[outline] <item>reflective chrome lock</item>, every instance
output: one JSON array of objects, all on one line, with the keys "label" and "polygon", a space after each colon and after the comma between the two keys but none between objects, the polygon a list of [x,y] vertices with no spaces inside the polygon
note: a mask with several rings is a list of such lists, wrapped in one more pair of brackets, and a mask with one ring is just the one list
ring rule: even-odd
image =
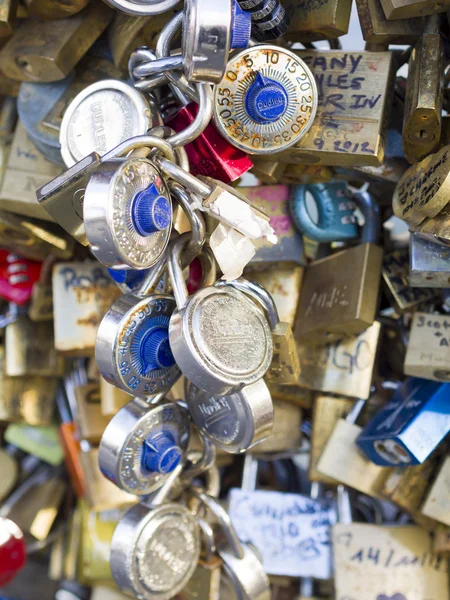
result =
[{"label": "reflective chrome lock", "polygon": [[223,136],[235,146],[251,154],[267,154],[281,151],[297,143],[309,130],[314,120],[318,103],[318,95],[315,80],[309,68],[298,56],[286,49],[269,45],[259,45],[240,52],[231,58],[226,68],[225,76],[215,90],[214,116],[216,124]]},{"label": "reflective chrome lock", "polygon": [[135,397],[116,413],[106,428],[100,442],[98,458],[100,468],[104,476],[120,488],[135,495],[146,495],[160,488],[178,465],[184,462],[190,437],[190,423],[188,413],[185,409],[174,403],[166,403],[155,406],[149,405],[163,398],[163,393],[144,401]]},{"label": "reflective chrome lock", "polygon": [[244,452],[267,437],[273,427],[273,405],[270,392],[263,379],[244,387],[239,391],[223,396],[212,396],[185,379],[185,397],[188,404],[192,420],[205,437],[209,439],[215,446],[227,452],[236,454]]},{"label": "reflective chrome lock", "polygon": [[213,286],[202,288],[189,298],[180,265],[181,253],[187,238],[183,235],[174,242],[169,251],[168,268],[177,305],[169,324],[169,338],[172,351],[176,361],[184,375],[198,387],[213,394],[223,395],[255,382],[262,378],[270,365],[273,353],[273,345],[270,327],[263,313],[244,293],[229,286],[217,287]]},{"label": "reflective chrome lock", "polygon": [[96,343],[96,360],[101,375],[110,383],[132,394],[143,397],[168,390],[180,375],[180,371],[171,352],[168,334],[169,322],[176,305],[172,297],[164,295],[151,295],[140,300],[131,294],[126,294],[117,299],[104,316],[98,329]]}]

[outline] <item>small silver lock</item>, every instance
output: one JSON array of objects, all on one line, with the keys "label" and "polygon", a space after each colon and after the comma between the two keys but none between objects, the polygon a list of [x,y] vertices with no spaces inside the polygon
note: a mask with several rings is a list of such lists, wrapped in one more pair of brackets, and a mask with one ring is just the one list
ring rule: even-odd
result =
[{"label": "small silver lock", "polygon": [[170,296],[153,294],[140,300],[129,293],[118,298],[109,309],[103,318],[98,329],[95,352],[97,364],[101,375],[111,384],[137,396],[143,397],[168,390],[181,374],[171,351],[168,336],[168,329],[171,316],[176,307],[174,299]]},{"label": "small silver lock", "polygon": [[150,507],[139,503],[129,510],[119,521],[112,538],[110,564],[113,577],[119,588],[140,600],[169,600],[182,590],[195,571],[200,553],[200,539],[198,521],[184,505],[173,503],[163,503],[158,499],[154,499]]},{"label": "small silver lock", "polygon": [[100,470],[111,481],[120,488],[130,493],[141,496],[146,495],[160,488],[178,465],[184,463],[190,438],[190,424],[188,411],[175,403],[166,403],[155,406],[150,405],[163,397],[161,393],[148,402],[138,398],[133,399],[117,412],[106,428],[100,442],[98,458]]},{"label": "small silver lock", "polygon": [[273,423],[273,405],[270,392],[263,379],[225,396],[214,396],[198,388],[186,379],[185,384],[185,399],[188,404],[192,420],[204,436],[208,439],[217,447],[227,452],[234,453],[242,453],[266,438],[272,429]]},{"label": "small silver lock", "polygon": [[202,288],[189,298],[181,269],[181,255],[188,238],[184,233],[171,246],[169,251],[168,266],[177,308],[173,313],[169,325],[169,338],[172,351],[176,361],[184,375],[199,388],[213,394],[224,395],[253,383],[262,378],[270,365],[273,353],[273,345],[270,327],[261,310],[243,293],[229,286],[217,287],[213,286]]}]

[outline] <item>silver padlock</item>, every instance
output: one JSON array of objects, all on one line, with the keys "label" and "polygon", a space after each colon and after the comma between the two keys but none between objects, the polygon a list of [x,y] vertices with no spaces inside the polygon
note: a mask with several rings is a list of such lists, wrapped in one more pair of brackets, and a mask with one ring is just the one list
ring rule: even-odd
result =
[{"label": "silver padlock", "polygon": [[227,452],[236,454],[244,452],[266,438],[269,434],[273,425],[273,405],[270,392],[263,379],[225,396],[212,396],[185,379],[185,398],[189,407],[191,418],[201,433],[217,447]]},{"label": "silver padlock", "polygon": [[449,241],[431,234],[425,234],[417,232],[411,232],[410,237],[410,261],[409,284],[413,287],[438,288],[450,288],[450,243]]},{"label": "silver padlock", "polygon": [[213,394],[224,395],[260,380],[270,366],[273,353],[273,345],[270,327],[262,311],[243,293],[229,286],[218,287],[210,286],[201,289],[189,297],[181,269],[181,261],[182,251],[188,239],[184,233],[170,246],[168,262],[169,273],[177,306],[172,315],[169,325],[169,340],[173,355],[183,374],[199,388]]},{"label": "silver padlock", "polygon": [[195,487],[191,493],[201,500],[219,524],[224,535],[226,543],[218,545],[218,552],[224,564],[224,570],[230,579],[239,600],[271,600],[270,582],[256,553],[250,545],[240,541],[235,531],[228,514],[217,500]]},{"label": "silver padlock", "polygon": [[160,488],[178,465],[185,462],[190,436],[190,424],[188,411],[175,403],[165,403],[154,406],[165,394],[159,394],[147,400],[135,398],[118,411],[106,428],[100,441],[98,459],[100,469],[106,478],[125,491],[140,496],[146,495]]},{"label": "silver padlock", "polygon": [[[110,561],[112,575],[119,588],[140,600],[168,600],[182,590],[195,571],[200,553],[200,539],[198,522],[185,505],[174,503],[163,503],[170,483],[170,479],[150,505],[138,504],[125,513],[119,521],[112,538]],[[177,468],[172,474],[172,480],[177,474]]]},{"label": "silver padlock", "polygon": [[146,96],[129,84],[125,82],[113,79],[106,79],[92,84],[81,91],[68,106],[61,123],[60,135],[61,153],[67,168],[71,167],[94,151],[102,156],[129,138],[146,134],[148,130],[162,123],[156,103],[151,96]]}]

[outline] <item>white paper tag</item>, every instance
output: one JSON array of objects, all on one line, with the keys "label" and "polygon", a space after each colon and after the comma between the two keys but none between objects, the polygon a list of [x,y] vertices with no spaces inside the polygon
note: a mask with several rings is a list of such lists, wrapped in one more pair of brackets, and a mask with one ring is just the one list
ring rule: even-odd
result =
[{"label": "white paper tag", "polygon": [[231,280],[239,278],[242,274],[245,267],[255,254],[255,248],[251,241],[246,237],[234,229],[220,223],[210,237],[210,245],[219,266],[222,271],[224,280]]},{"label": "white paper tag", "polygon": [[261,554],[265,571],[269,574],[297,577],[313,577],[319,579],[328,579],[331,575],[331,550],[330,546],[331,528],[335,521],[335,514],[326,504],[302,495],[259,490],[250,492],[246,492],[240,489],[232,489],[230,493],[229,512],[232,522],[242,542],[251,542]]}]

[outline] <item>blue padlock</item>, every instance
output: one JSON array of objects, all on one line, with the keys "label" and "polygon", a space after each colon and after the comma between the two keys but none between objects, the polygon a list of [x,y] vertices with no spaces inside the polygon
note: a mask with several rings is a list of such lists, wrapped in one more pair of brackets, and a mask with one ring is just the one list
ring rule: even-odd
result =
[{"label": "blue padlock", "polygon": [[[358,237],[358,228],[354,211],[356,206],[347,193],[347,186],[343,183],[301,185],[293,186],[290,207],[293,219],[298,229],[309,238],[318,242],[328,242],[349,240]],[[307,192],[312,195],[316,205],[318,214],[317,224],[313,219],[308,209],[307,202]]]},{"label": "blue padlock", "polygon": [[446,436],[450,430],[450,384],[417,378],[408,378],[389,401],[366,426],[357,438],[356,443],[372,462],[381,466],[402,466],[417,465],[423,463],[436,447]]}]

